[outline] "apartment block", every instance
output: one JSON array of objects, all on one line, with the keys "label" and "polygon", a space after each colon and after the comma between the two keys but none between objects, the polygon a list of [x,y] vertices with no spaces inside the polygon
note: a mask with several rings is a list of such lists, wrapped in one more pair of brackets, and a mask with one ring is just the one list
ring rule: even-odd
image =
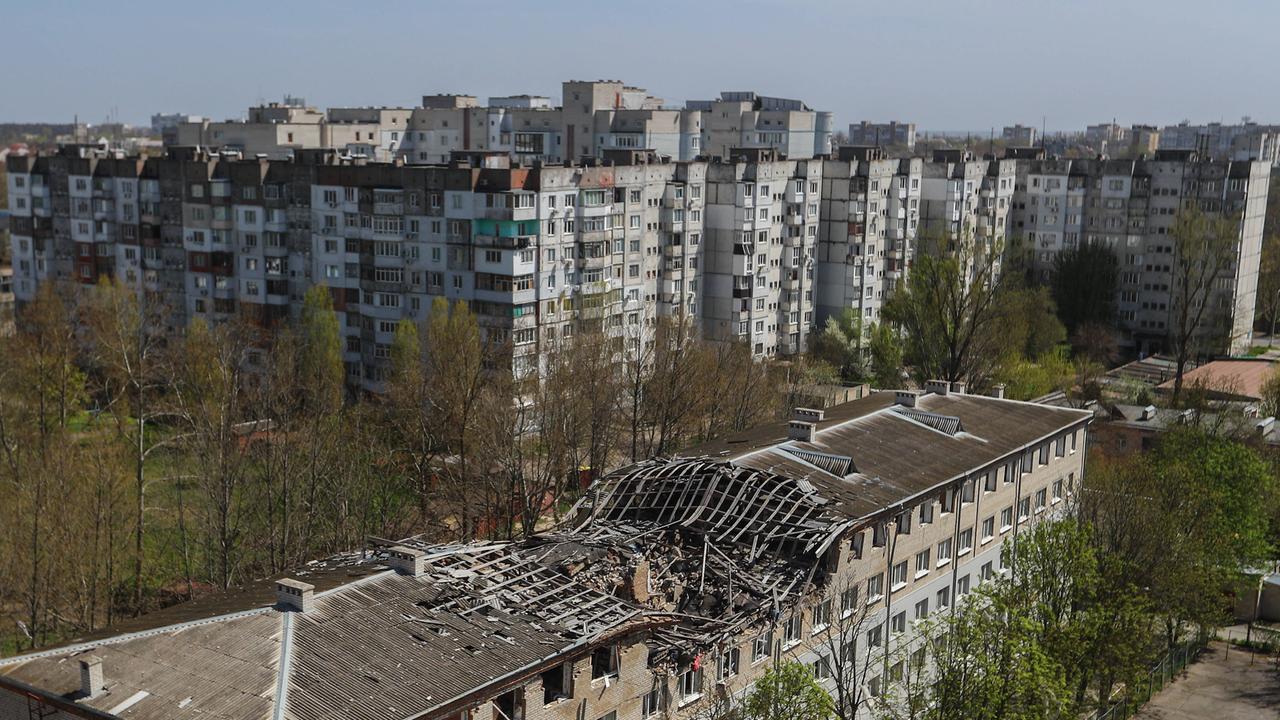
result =
[{"label": "apartment block", "polygon": [[298,101],[290,103],[271,103],[249,108],[247,119],[218,121],[201,118],[177,123],[164,133],[167,146],[194,146],[218,151],[231,150],[250,158],[287,159],[298,150],[324,148],[340,150],[344,153],[379,161],[389,161],[399,156],[399,147],[404,138],[411,110],[402,108],[332,108],[323,112]]},{"label": "apartment block", "polygon": [[1006,250],[1009,238],[1009,223],[1016,181],[1016,161],[1011,159],[977,158],[967,150],[937,150],[931,162],[924,165],[921,187],[921,217],[925,230],[937,239],[947,238],[976,243],[978,247],[1001,254]]},{"label": "apartment block", "polygon": [[238,153],[174,147],[166,158],[133,158],[85,147],[66,147],[57,155],[10,156],[8,175],[13,208],[14,293],[19,303],[31,301],[40,281],[59,280],[91,285],[107,275],[164,300],[174,329],[197,317],[216,322],[238,316],[269,327],[296,315],[307,288],[326,285],[341,316],[349,381],[375,390],[385,377],[395,325],[402,319],[422,321],[435,297],[469,302],[489,342],[510,346],[515,371],[534,369],[541,349],[577,330],[601,329],[637,345],[658,316],[683,316],[700,322],[708,338],[745,340],[761,357],[803,350],[813,318],[814,249],[817,243],[821,161],[782,160],[773,150],[744,150],[730,162],[672,162],[647,150],[609,150],[601,160],[575,165],[514,166],[503,152],[476,153],[445,165],[420,166],[340,158],[334,151],[299,149],[292,160],[245,159]]},{"label": "apartment block", "polygon": [[1013,146],[1027,147],[1036,145],[1039,137],[1039,131],[1034,127],[1024,126],[1020,124],[1016,124],[1013,126],[1005,126],[1002,130],[1002,140],[1007,144]]},{"label": "apartment block", "polygon": [[305,582],[286,577],[276,582],[275,604],[247,601],[214,618],[171,608],[169,623],[0,661],[0,718],[126,717],[157,720],[215,714],[249,720],[284,717],[450,720],[688,719],[711,716],[729,700],[742,697],[777,659],[810,665],[820,685],[834,693],[833,655],[850,660],[863,697],[884,695],[917,668],[931,672],[920,622],[956,610],[983,582],[1007,572],[1000,550],[1039,522],[1065,515],[1081,487],[1090,412],[967,394],[959,384],[931,383],[924,393],[883,391],[822,411],[797,408],[792,421],[691,450],[684,456],[646,461],[605,476],[561,525],[523,541],[436,546],[418,540],[374,541],[368,554],[312,563]]},{"label": "apartment block", "polygon": [[882,305],[903,278],[913,259],[920,219],[924,161],[919,158],[888,159],[878,147],[841,147],[836,159],[824,162],[818,255],[817,310],[819,324],[849,308],[867,324],[879,322]]},{"label": "apartment block", "polygon": [[1134,346],[1145,354],[1168,349],[1167,335],[1172,326],[1175,245],[1171,234],[1178,211],[1195,206],[1207,213],[1238,218],[1240,231],[1235,259],[1215,284],[1204,340],[1220,351],[1240,352],[1248,347],[1252,327],[1270,164],[1264,161],[1208,160],[1193,151],[1160,151],[1150,160],[1081,160],[1051,159],[1019,161],[1017,198],[1012,230],[1025,239],[1033,272],[1047,282],[1057,253],[1085,242],[1102,243],[1113,249],[1120,263],[1119,320]]},{"label": "apartment block", "polygon": [[868,122],[864,120],[857,124],[850,124],[848,130],[849,144],[857,146],[899,146],[909,150],[914,150],[916,139],[916,125],[912,123],[901,123],[897,121],[891,121],[883,123]]},{"label": "apartment block", "polygon": [[814,321],[815,256],[821,196],[822,162],[780,159],[772,150],[742,151],[729,162],[707,165],[707,233],[703,322],[705,335],[711,339],[744,341],[759,356],[796,354],[804,349]]},{"label": "apartment block", "polygon": [[334,108],[322,112],[299,103],[275,103],[250,109],[247,121],[180,123],[169,144],[236,150],[250,157],[262,154],[272,159],[287,158],[297,149],[328,148],[378,161],[400,160],[412,164],[444,164],[456,153],[502,152],[521,164],[556,163],[602,157],[611,150],[649,150],[677,162],[716,157],[727,159],[734,148],[771,149],[790,159],[810,159],[830,152],[833,119],[830,112],[814,111],[799,100],[761,96],[751,92],[723,92],[718,99],[688,101],[684,107],[671,107],[645,90],[614,80],[576,81],[563,82],[561,104],[554,107],[550,98],[526,95],[493,97],[482,107],[475,96],[454,94],[424,96],[417,108]]},{"label": "apartment block", "polygon": [[1166,126],[1160,131],[1159,148],[1170,150],[1195,150],[1202,156],[1220,160],[1241,161],[1262,160],[1273,166],[1280,164],[1280,127],[1272,125],[1260,125],[1245,118],[1240,124],[1211,123],[1200,125],[1193,125],[1187,122]]}]

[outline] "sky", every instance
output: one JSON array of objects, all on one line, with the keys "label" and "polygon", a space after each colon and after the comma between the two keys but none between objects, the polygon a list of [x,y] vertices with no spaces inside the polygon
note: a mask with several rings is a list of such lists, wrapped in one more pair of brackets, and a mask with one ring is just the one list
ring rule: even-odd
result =
[{"label": "sky", "polygon": [[837,130],[862,119],[913,121],[921,130],[985,130],[1015,123],[1071,130],[1114,119],[1124,124],[1255,120],[1280,123],[1280,82],[1273,39],[1280,20],[1277,0],[801,0],[782,2],[699,0],[400,1],[259,0],[82,2],[75,0],[0,0],[5,49],[0,79],[0,122],[103,122],[109,117],[144,125],[153,112],[181,112],[221,119],[242,117],[249,105],[293,94],[316,106],[369,105],[416,106],[425,93],[542,94],[558,102],[562,80],[612,78],[645,88],[672,103],[715,97],[724,89],[803,99],[812,108],[835,112]]}]

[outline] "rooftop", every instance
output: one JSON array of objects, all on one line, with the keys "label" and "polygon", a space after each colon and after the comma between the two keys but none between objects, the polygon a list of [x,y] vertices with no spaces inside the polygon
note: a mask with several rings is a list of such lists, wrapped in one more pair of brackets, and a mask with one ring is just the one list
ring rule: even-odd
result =
[{"label": "rooftop", "polygon": [[[1274,370],[1275,365],[1271,360],[1260,359],[1233,359],[1212,361],[1183,374],[1183,387],[1199,387],[1224,398],[1258,401],[1262,398],[1263,386]],[[1159,384],[1156,390],[1172,392],[1175,380],[1171,379]]]},{"label": "rooftop", "polygon": [[[108,713],[143,720],[178,718],[303,718],[325,720],[448,716],[524,682],[542,669],[621,637],[640,637],[648,646],[651,666],[685,664],[725,636],[738,636],[803,600],[826,581],[825,553],[846,534],[903,503],[1090,419],[1085,411],[961,394],[877,392],[826,411],[796,411],[817,422],[804,441],[787,439],[795,426],[778,423],[691,450],[687,457],[650,459],[600,479],[561,526],[523,541],[439,545],[409,537],[366,555],[346,555],[321,563],[283,588],[302,611],[267,603],[265,589],[198,609],[182,606],[149,618],[153,625],[0,662],[0,690],[15,681]],[[79,660],[101,657],[106,690],[87,698],[80,695]]]}]

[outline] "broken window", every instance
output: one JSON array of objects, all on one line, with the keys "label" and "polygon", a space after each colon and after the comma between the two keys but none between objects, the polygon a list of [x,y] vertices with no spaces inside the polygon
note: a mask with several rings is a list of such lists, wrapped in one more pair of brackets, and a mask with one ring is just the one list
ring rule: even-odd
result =
[{"label": "broken window", "polygon": [[771,654],[772,640],[772,630],[762,633],[754,638],[752,644],[752,661],[753,663],[767,658]]},{"label": "broken window", "polygon": [[570,666],[565,662],[542,673],[541,677],[543,688],[543,704],[549,704],[561,699],[572,697]]},{"label": "broken window", "polygon": [[591,660],[593,680],[609,677],[615,677],[618,673],[617,645],[610,645],[605,647],[598,648],[593,651]]},{"label": "broken window", "polygon": [[695,669],[691,668],[682,673],[680,677],[680,691],[682,699],[689,700],[697,698],[702,695],[703,673],[701,667]]}]

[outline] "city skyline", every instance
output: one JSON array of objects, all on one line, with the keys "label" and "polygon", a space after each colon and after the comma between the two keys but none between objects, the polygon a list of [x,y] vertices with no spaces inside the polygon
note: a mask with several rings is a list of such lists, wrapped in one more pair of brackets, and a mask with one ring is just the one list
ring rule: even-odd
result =
[{"label": "city skyline", "polygon": [[[238,0],[224,8],[225,17],[256,17],[256,21],[229,28],[191,8],[149,2],[142,22],[88,3],[7,7],[13,68],[0,122],[103,122],[112,114],[123,123],[144,124],[153,112],[185,112],[219,119],[241,117],[249,105],[297,94],[318,107],[378,105],[414,107],[423,94],[454,92],[478,95],[543,94],[558,102],[560,80],[614,78],[648,89],[671,104],[713,97],[723,90],[747,90],[802,99],[813,108],[835,112],[837,128],[859,120],[915,122],[922,131],[984,131],[1016,123],[1056,130],[1079,130],[1092,123],[1236,122],[1246,115],[1262,123],[1280,119],[1280,99],[1252,90],[1266,87],[1267,59],[1262,45],[1235,42],[1232,54],[1206,53],[1187,61],[1186,44],[1202,37],[1223,37],[1280,18],[1280,9],[1253,1],[1219,7],[1208,17],[1185,2],[1111,4],[1089,0],[1069,14],[1050,12],[1042,3],[984,2],[979,9],[925,2],[912,13],[875,7],[809,1],[780,10],[761,3],[707,3],[685,8],[658,2],[653,13],[635,14],[566,2],[545,3],[532,15],[499,6],[393,4],[366,18],[335,14],[335,4],[251,6]],[[191,52],[194,36],[218,37],[218,51]],[[781,27],[779,44],[771,47],[758,32]],[[558,29],[573,27],[573,36],[554,42]],[[629,36],[648,54],[627,50]],[[1054,27],[1053,43],[1036,26]],[[980,105],[986,85],[996,90]],[[975,42],[985,32],[993,42]]]}]

